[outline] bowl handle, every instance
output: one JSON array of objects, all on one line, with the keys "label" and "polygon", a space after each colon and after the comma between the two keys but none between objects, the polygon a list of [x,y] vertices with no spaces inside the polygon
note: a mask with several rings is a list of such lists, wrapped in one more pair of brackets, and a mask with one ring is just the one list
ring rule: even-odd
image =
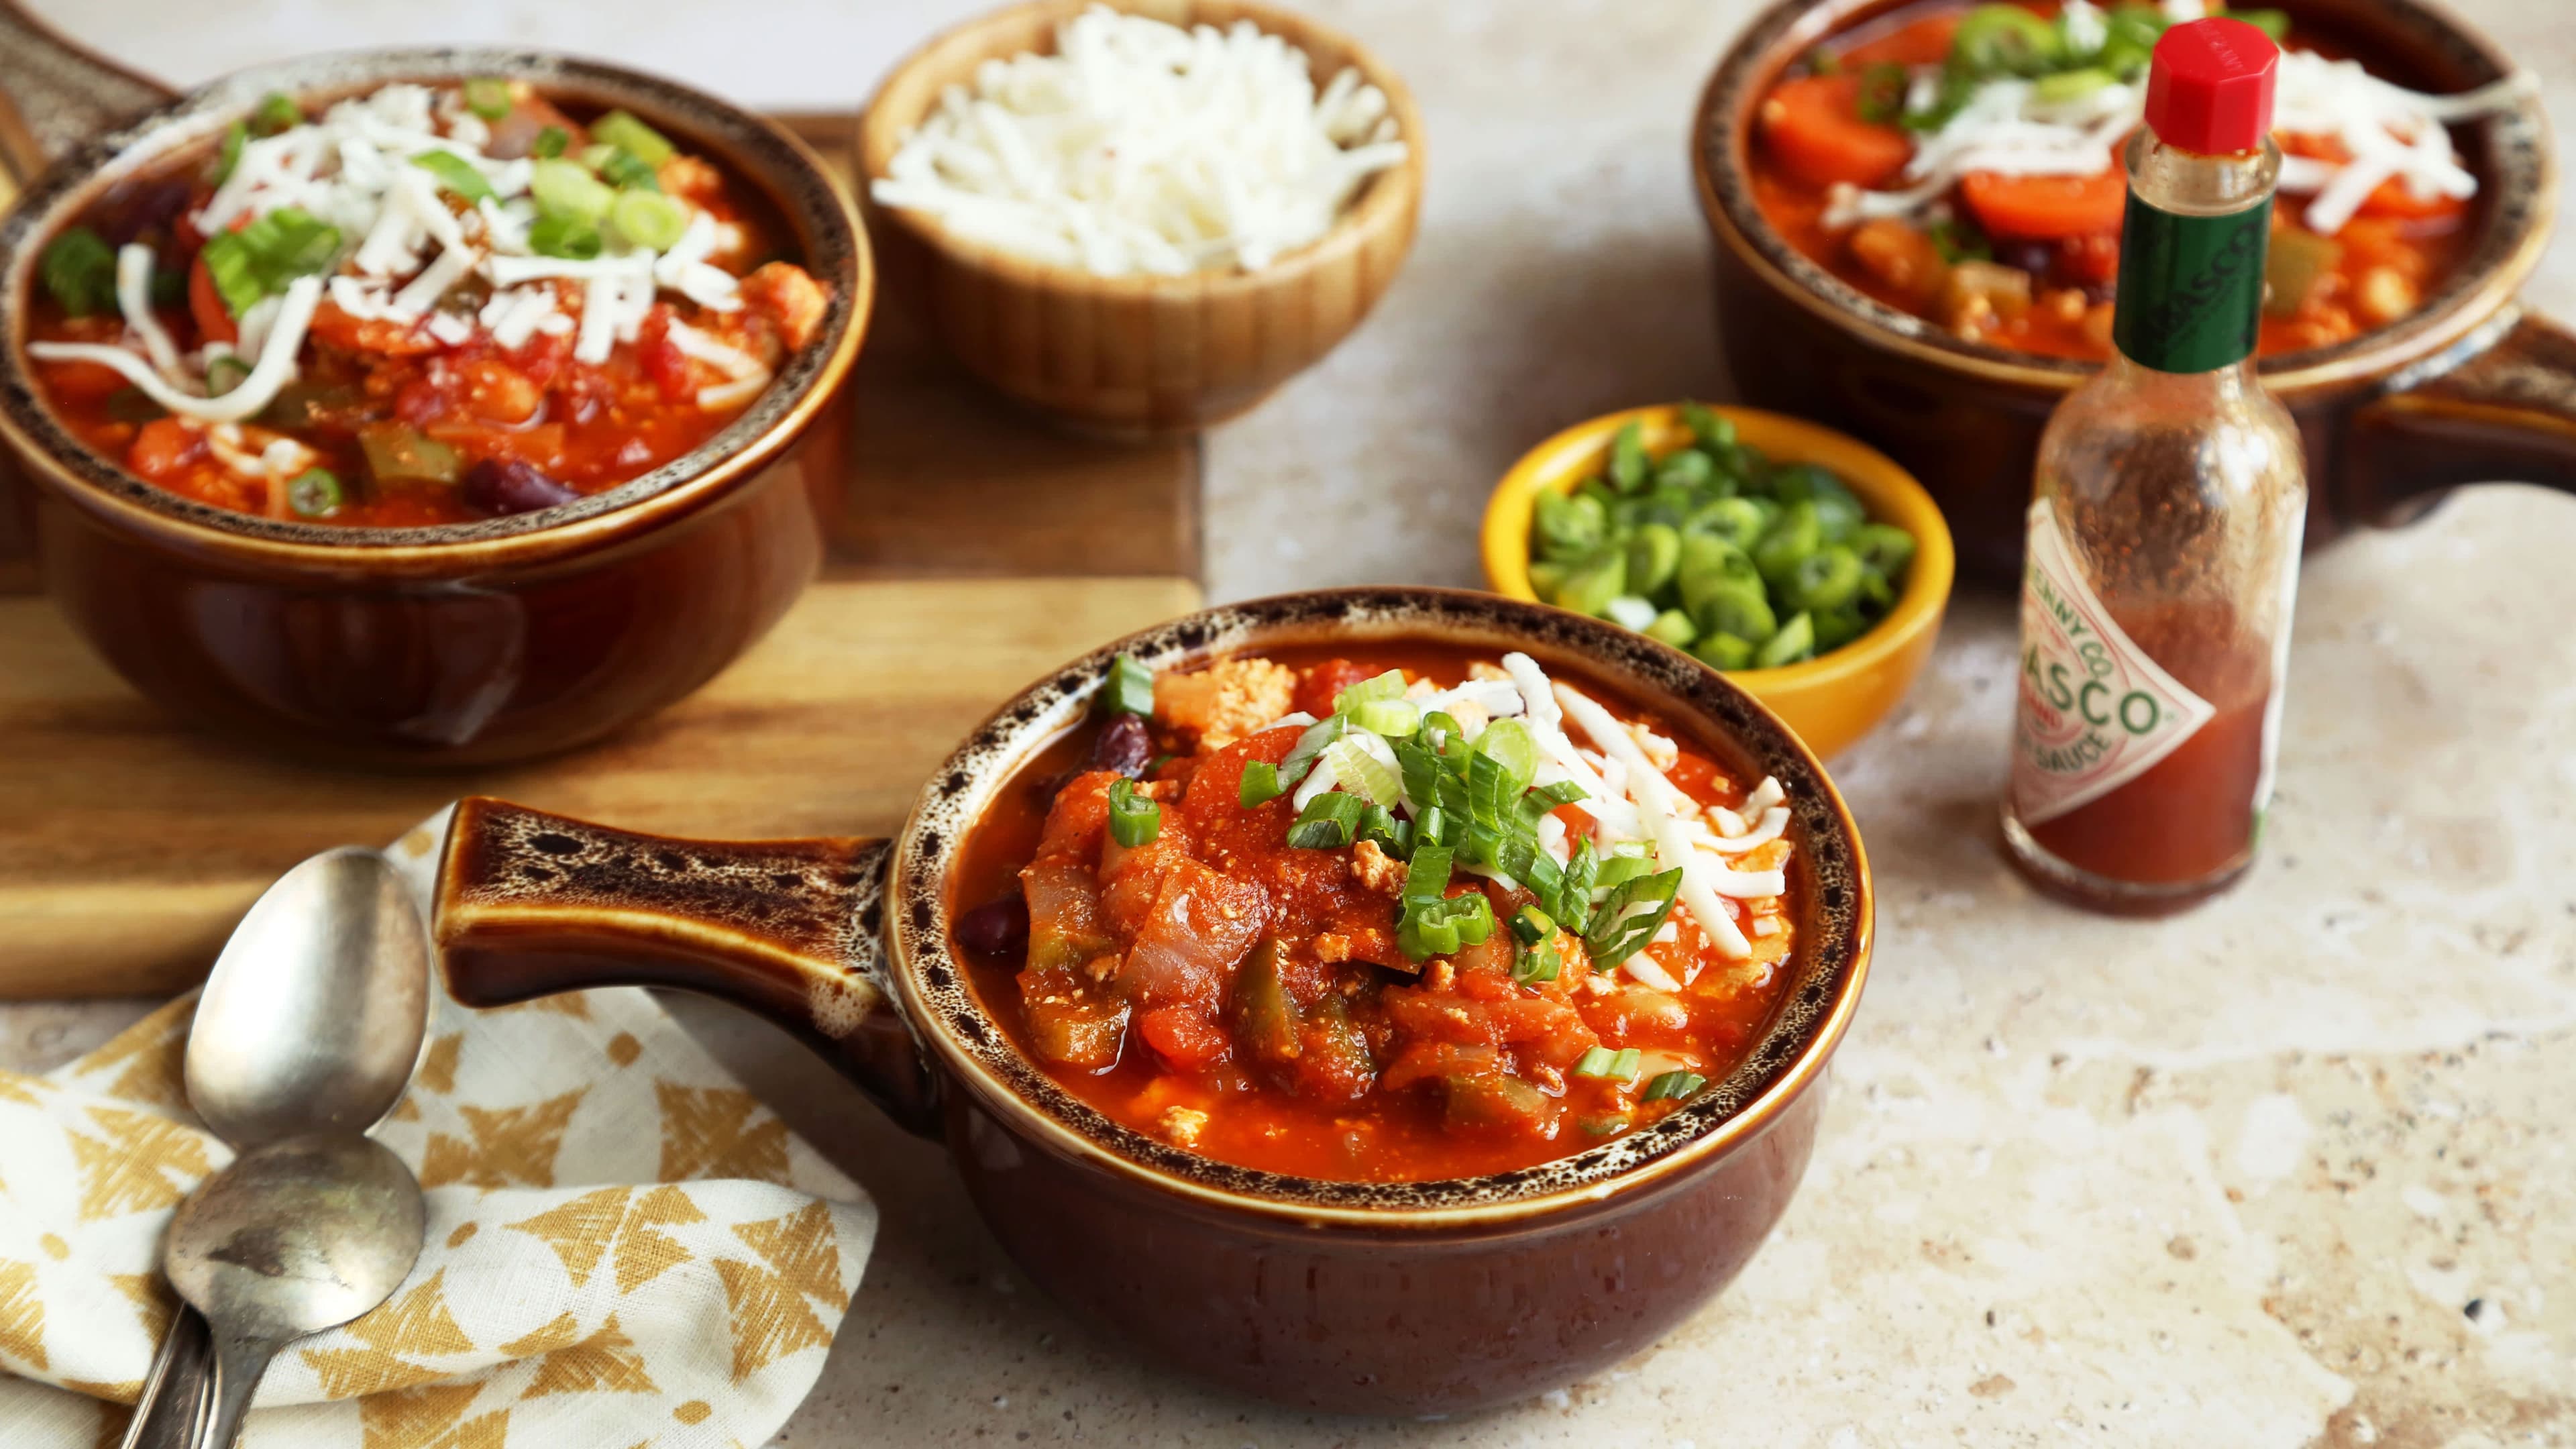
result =
[{"label": "bowl handle", "polygon": [[0,0],[0,164],[19,182],[29,180],[49,162],[77,144],[170,100],[177,92],[65,39],[14,0]]},{"label": "bowl handle", "polygon": [[2383,525],[2406,522],[2420,515],[2450,489],[2468,483],[2518,480],[2576,493],[2576,335],[2537,314],[2514,309],[2452,352],[2453,365],[2416,385],[2389,393],[2356,409],[2343,444],[2333,513],[2347,520]]},{"label": "bowl handle", "polygon": [[477,796],[457,805],[437,883],[433,929],[451,995],[471,1007],[495,1007],[562,992],[610,986],[653,986],[699,991],[760,1014],[804,1040],[911,1130],[937,1135],[936,1085],[913,1033],[888,992],[881,927],[889,842],[855,838],[735,842],[682,840],[622,831]]}]

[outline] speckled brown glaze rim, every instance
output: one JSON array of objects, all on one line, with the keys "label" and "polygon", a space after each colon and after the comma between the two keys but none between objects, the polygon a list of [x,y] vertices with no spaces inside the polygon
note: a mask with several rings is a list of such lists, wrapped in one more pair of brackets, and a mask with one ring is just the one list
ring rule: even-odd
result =
[{"label": "speckled brown glaze rim", "polygon": [[[532,50],[444,47],[362,51],[297,58],[228,75],[67,153],[33,184],[0,226],[0,296],[11,304],[6,347],[0,349],[0,433],[76,503],[182,547],[369,572],[479,570],[575,553],[710,503],[775,460],[818,415],[849,372],[873,304],[875,272],[853,202],[811,148],[777,124],[675,81],[601,63]],[[637,479],[558,507],[509,517],[413,528],[355,528],[257,518],[189,500],[153,487],[89,448],[62,427],[31,384],[24,332],[40,244],[100,191],[191,147],[206,145],[270,91],[327,100],[400,80],[432,83],[482,75],[523,79],[549,93],[628,107],[763,194],[788,226],[806,265],[834,294],[819,335],[781,366],[771,385],[743,414],[699,448]]]},{"label": "speckled brown glaze rim", "polygon": [[[1703,91],[1690,128],[1691,162],[1701,209],[1712,234],[1773,288],[1824,320],[1874,346],[1999,382],[2066,392],[2092,375],[2099,365],[1964,341],[1936,324],[1872,299],[1798,252],[1762,218],[1747,177],[1748,118],[1755,100],[1789,64],[1819,41],[1907,0],[1780,0],[1746,27],[1728,48]],[[2483,218],[2477,244],[2446,281],[2410,317],[2334,345],[2265,358],[2258,371],[2274,391],[2296,391],[2378,376],[2456,344],[2503,308],[2538,266],[2553,224],[2558,179],[2545,116],[2536,92],[2479,124]],[[2516,70],[2508,54],[2468,23],[2428,0],[2377,0],[2378,23],[2403,30],[2408,42],[2485,83]],[[2284,0],[2292,14],[2314,7]]]},{"label": "speckled brown glaze rim", "polygon": [[[1856,1010],[1870,954],[1874,906],[1860,833],[1820,763],[1777,718],[1710,668],[1638,634],[1562,610],[1460,590],[1386,586],[1290,594],[1211,608],[1108,644],[1032,686],[979,727],[932,779],[896,840],[888,894],[889,975],[904,1016],[957,1083],[1058,1151],[1217,1207],[1313,1223],[1398,1229],[1489,1226],[1622,1195],[1718,1157],[1754,1137],[1817,1078]],[[1526,650],[1546,666],[1600,679],[1719,751],[1721,760],[1777,774],[1788,795],[1802,902],[1802,944],[1778,1016],[1740,1066],[1689,1106],[1646,1128],[1557,1162],[1500,1174],[1411,1184],[1306,1179],[1233,1166],[1181,1150],[1118,1124],[1064,1090],[1019,1054],[983,1008],[950,944],[948,886],[962,841],[1023,760],[1084,717],[1111,658],[1123,651],[1157,670],[1231,651],[1292,643],[1402,639]]]}]

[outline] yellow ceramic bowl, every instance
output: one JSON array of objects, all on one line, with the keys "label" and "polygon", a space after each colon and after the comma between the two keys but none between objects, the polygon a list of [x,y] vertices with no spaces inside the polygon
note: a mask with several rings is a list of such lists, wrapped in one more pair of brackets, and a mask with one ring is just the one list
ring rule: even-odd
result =
[{"label": "yellow ceramic bowl", "polygon": [[[1954,577],[1952,539],[1937,505],[1914,478],[1885,455],[1839,432],[1768,411],[1722,406],[1713,410],[1734,423],[1740,439],[1776,461],[1820,464],[1842,477],[1873,519],[1903,528],[1917,539],[1917,551],[1899,597],[1887,616],[1862,637],[1815,659],[1777,668],[1734,671],[1727,676],[1782,718],[1818,756],[1832,756],[1860,738],[1898,703],[1930,654]],[[1568,428],[1526,453],[1498,483],[1483,521],[1482,552],[1488,586],[1498,594],[1535,601],[1529,574],[1530,534],[1536,499],[1542,489],[1565,493],[1602,470],[1613,436],[1630,421],[1640,420],[1649,453],[1658,456],[1689,441],[1689,432],[1676,405],[1659,405],[1608,414]]]}]

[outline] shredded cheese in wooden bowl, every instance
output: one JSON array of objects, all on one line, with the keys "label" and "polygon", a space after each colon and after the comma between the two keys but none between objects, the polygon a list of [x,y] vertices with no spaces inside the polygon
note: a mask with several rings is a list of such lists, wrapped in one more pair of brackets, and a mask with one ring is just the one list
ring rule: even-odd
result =
[{"label": "shredded cheese in wooden bowl", "polygon": [[870,191],[879,204],[925,214],[954,235],[1034,260],[1106,276],[1265,268],[1282,254],[1323,237],[1370,176],[1403,162],[1407,150],[1385,96],[1354,68],[1343,68],[1318,93],[1306,53],[1247,21],[1189,29],[1096,6],[1057,28],[1057,50],[984,61],[970,87],[955,84],[904,141]]}]

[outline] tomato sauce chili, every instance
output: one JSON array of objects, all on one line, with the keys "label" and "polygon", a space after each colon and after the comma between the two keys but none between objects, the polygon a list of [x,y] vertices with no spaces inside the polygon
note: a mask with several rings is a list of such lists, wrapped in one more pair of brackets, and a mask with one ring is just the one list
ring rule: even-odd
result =
[{"label": "tomato sauce chili", "polygon": [[789,259],[775,217],[735,178],[621,110],[575,116],[524,83],[493,78],[434,88],[398,84],[321,109],[274,94],[214,148],[112,188],[47,244],[28,328],[37,386],[70,433],[156,487],[215,507],[277,519],[375,527],[435,525],[534,511],[626,483],[698,448],[750,406],[787,355],[814,339],[829,301],[824,287]]},{"label": "tomato sauce chili", "polygon": [[[1726,955],[1678,908],[1656,940],[1606,972],[1574,930],[1528,931],[1542,893],[1460,870],[1439,886],[1441,907],[1471,906],[1489,929],[1431,942],[1415,939],[1413,886],[1438,821],[1408,819],[1414,854],[1367,838],[1290,844],[1325,807],[1267,791],[1311,730],[1330,730],[1342,691],[1397,670],[1416,696],[1494,672],[1495,659],[1439,646],[1370,646],[1362,650],[1284,649],[1154,681],[1151,715],[1098,715],[1025,763],[970,835],[952,880],[956,940],[979,997],[1022,1052],[1071,1093],[1123,1125],[1230,1164],[1321,1179],[1407,1181],[1495,1173],[1568,1156],[1659,1118],[1731,1070],[1774,1013],[1785,976],[1797,868],[1781,838],[1726,858],[1736,870],[1786,872],[1777,895],[1727,904],[1746,951]],[[1777,785],[1733,778],[1698,747],[1668,745],[1661,772],[1696,811],[1777,800]],[[1563,826],[1571,858],[1617,850],[1579,802],[1553,807],[1531,803]],[[1111,816],[1135,816],[1149,798],[1159,818],[1151,840],[1124,846]],[[1466,730],[1473,703],[1451,703],[1397,746],[1429,742],[1438,719]],[[1577,686],[1656,738],[1669,728],[1585,683]],[[1196,993],[1157,990],[1156,974],[1196,975]],[[1067,923],[1087,940],[1063,951]]]},{"label": "tomato sauce chili", "polygon": [[[2125,183],[2115,138],[2094,177],[1966,171],[1950,189],[1903,215],[1850,216],[1835,206],[1859,188],[1893,193],[1916,183],[1905,172],[1920,145],[1964,94],[1968,77],[2002,81],[2044,66],[2002,44],[2017,37],[2044,49],[2046,24],[2061,14],[2050,0],[2008,6],[1926,3],[1867,21],[1824,43],[1757,106],[1749,185],[1762,216],[1789,245],[1862,293],[1901,312],[1926,318],[1967,339],[2046,356],[2105,361],[2110,354],[2111,292],[2117,273]],[[2470,240],[2471,199],[2443,192],[2425,194],[2392,177],[2375,188],[2329,236],[2307,224],[2306,197],[2285,195],[2275,213],[2258,352],[2263,357],[2340,342],[2409,315],[2461,261]],[[2337,135],[2276,133],[2286,156],[2341,166],[2352,157]],[[2103,81],[2100,65],[2065,56],[2039,83],[2070,89]],[[2130,3],[2100,6],[2114,30],[2125,24],[2161,27],[2156,7]],[[2280,37],[2289,51],[2337,52],[2314,36],[2289,29]],[[2009,8],[2031,18],[2028,26],[1979,27],[1985,13]],[[1940,94],[1953,78],[1963,87],[1958,97]]]}]

